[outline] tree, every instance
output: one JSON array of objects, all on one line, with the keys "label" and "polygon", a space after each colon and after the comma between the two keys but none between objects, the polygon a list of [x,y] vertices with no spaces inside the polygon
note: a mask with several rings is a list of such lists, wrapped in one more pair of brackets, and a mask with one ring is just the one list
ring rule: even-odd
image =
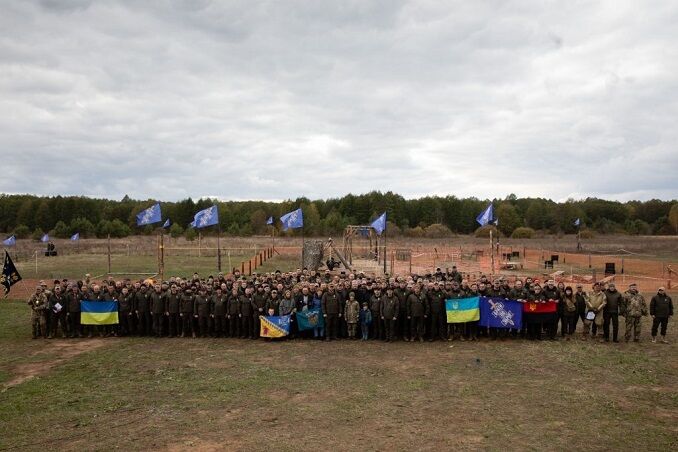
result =
[{"label": "tree", "polygon": [[55,237],[60,238],[65,238],[69,237],[69,229],[65,223],[64,221],[58,221],[55,226],[52,232]]},{"label": "tree", "polygon": [[182,227],[178,224],[174,223],[170,226],[169,233],[172,238],[176,238],[180,237],[183,233],[184,231]]},{"label": "tree", "polygon": [[675,234],[678,234],[678,203],[674,203],[671,208],[669,212],[668,219],[671,226],[673,227]]},{"label": "tree", "polygon": [[503,202],[497,207],[496,216],[499,221],[498,228],[505,236],[510,236],[514,229],[522,225],[522,221],[515,207],[511,203]]},{"label": "tree", "polygon": [[253,231],[257,234],[261,234],[266,232],[267,225],[266,224],[267,216],[264,210],[260,209],[257,209],[250,214],[250,223]]}]

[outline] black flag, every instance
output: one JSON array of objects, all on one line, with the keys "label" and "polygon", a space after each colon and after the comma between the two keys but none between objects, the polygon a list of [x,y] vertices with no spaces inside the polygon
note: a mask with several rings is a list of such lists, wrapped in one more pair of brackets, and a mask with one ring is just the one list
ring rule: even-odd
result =
[{"label": "black flag", "polygon": [[3,268],[2,275],[0,275],[0,284],[4,286],[5,296],[6,297],[10,291],[12,285],[18,282],[22,279],[18,272],[7,251],[5,251],[5,256]]}]

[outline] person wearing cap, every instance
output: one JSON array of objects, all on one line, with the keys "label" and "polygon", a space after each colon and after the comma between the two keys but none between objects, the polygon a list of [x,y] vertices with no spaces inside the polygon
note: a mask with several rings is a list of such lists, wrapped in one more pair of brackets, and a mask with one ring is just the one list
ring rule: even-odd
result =
[{"label": "person wearing cap", "polygon": [[[602,326],[603,322],[603,311],[605,307],[606,300],[605,295],[601,290],[600,283],[596,282],[593,285],[593,292],[590,294],[586,303],[587,311],[587,320],[585,320],[585,332],[588,333],[590,327],[592,339],[596,337],[598,328]],[[589,319],[590,315],[594,317],[593,319]]]},{"label": "person wearing cap", "polygon": [[34,294],[29,299],[27,303],[31,310],[32,339],[36,339],[41,336],[46,339],[47,337],[47,327],[46,312],[48,308],[48,299],[43,290],[42,286],[38,285],[35,290]]},{"label": "person wearing cap", "polygon": [[435,282],[436,283],[429,283],[429,290],[427,292],[427,298],[428,310],[430,317],[429,341],[433,341],[437,338],[444,341],[447,341],[447,320],[445,306],[445,298],[446,294],[440,288],[439,283]]},{"label": "person wearing cap", "polygon": [[80,302],[82,298],[79,288],[77,284],[72,284],[66,297],[67,309],[67,315],[69,327],[69,337],[73,338],[78,337],[78,338],[82,337],[82,328],[80,322],[81,307]]},{"label": "person wearing cap", "polygon": [[357,324],[359,320],[360,307],[358,302],[355,297],[355,293],[351,291],[348,295],[348,299],[345,304],[344,311],[344,318],[346,322],[347,326],[347,337],[352,340],[356,339],[357,328]]},{"label": "person wearing cap", "polygon": [[147,334],[151,334],[152,321],[150,307],[150,297],[145,284],[141,284],[138,291],[135,293],[134,304],[134,309],[138,322],[137,333],[143,337]]},{"label": "person wearing cap", "polygon": [[406,342],[410,340],[423,342],[423,338],[425,333],[424,322],[428,315],[427,308],[426,296],[422,293],[419,285],[416,285],[412,293],[409,294],[406,301],[407,307],[406,306],[407,317],[410,322],[410,330],[409,339],[405,338]]},{"label": "person wearing cap", "polygon": [[380,311],[381,318],[383,322],[386,342],[392,342],[395,331],[396,321],[399,314],[399,301],[394,292],[393,287],[389,285],[386,290],[386,295],[383,299],[381,304]]},{"label": "person wearing cap", "polygon": [[560,299],[563,322],[561,327],[563,336],[566,340],[570,340],[574,333],[577,319],[577,302],[575,294],[574,294],[571,286],[566,286]]},{"label": "person wearing cap", "polygon": [[579,283],[576,286],[575,297],[577,309],[577,315],[574,320],[574,332],[576,332],[577,325],[580,319],[583,325],[585,324],[586,310],[586,302],[588,299],[588,294],[583,289],[583,285]]},{"label": "person wearing cap", "polygon": [[[260,332],[255,330],[254,318],[259,315],[254,309],[253,296],[253,288],[248,287],[238,294],[240,311],[240,334],[241,338],[245,338],[256,339],[260,337]],[[260,315],[267,315],[264,312]]]},{"label": "person wearing cap", "polygon": [[613,342],[618,342],[618,322],[619,306],[621,305],[623,296],[620,292],[616,290],[616,286],[614,282],[610,282],[607,289],[605,292],[606,302],[603,314],[603,329],[605,342],[609,342],[610,330],[610,324],[612,324],[612,332]]},{"label": "person wearing cap", "polygon": [[61,337],[63,338],[67,337],[66,306],[66,295],[62,291],[61,284],[55,284],[52,294],[48,297],[49,309],[52,315],[48,338],[51,338],[55,336],[59,326],[61,329]]},{"label": "person wearing cap", "polygon": [[160,284],[155,284],[153,292],[149,296],[149,300],[152,319],[152,330],[156,337],[162,337],[163,331],[164,318],[167,311],[166,302],[166,297],[165,297]]},{"label": "person wearing cap", "polygon": [[336,340],[337,338],[337,328],[338,318],[342,315],[340,309],[340,300],[338,295],[335,290],[335,286],[332,283],[328,285],[328,290],[323,294],[321,302],[323,316],[325,321],[326,334],[325,341]]},{"label": "person wearing cap", "polygon": [[624,294],[621,312],[625,319],[626,326],[625,337],[625,341],[629,342],[632,336],[635,343],[640,341],[641,327],[641,318],[648,315],[648,311],[647,304],[643,296],[638,292],[636,283],[632,283]]},{"label": "person wearing cap", "polygon": [[181,330],[180,315],[181,295],[176,284],[172,283],[169,290],[165,296],[166,300],[166,311],[165,315],[167,318],[169,338],[172,338],[179,335]]},{"label": "person wearing cap", "polygon": [[[369,308],[371,312],[372,319],[371,328],[371,338],[376,340],[383,339],[381,324],[382,326],[381,317],[381,306],[383,299],[381,289],[378,285],[374,290],[369,302]],[[368,284],[371,285],[371,282],[368,281]]]},{"label": "person wearing cap", "polygon": [[194,302],[194,296],[191,287],[187,287],[181,297],[180,302],[181,333],[181,337],[191,336],[196,337],[192,327],[193,310]]},{"label": "person wearing cap", "polygon": [[652,297],[650,304],[650,314],[652,318],[652,342],[656,344],[656,338],[658,331],[658,329],[661,325],[661,342],[667,344],[666,336],[668,321],[673,314],[673,305],[671,297],[665,293],[665,287],[659,287],[657,294]]}]

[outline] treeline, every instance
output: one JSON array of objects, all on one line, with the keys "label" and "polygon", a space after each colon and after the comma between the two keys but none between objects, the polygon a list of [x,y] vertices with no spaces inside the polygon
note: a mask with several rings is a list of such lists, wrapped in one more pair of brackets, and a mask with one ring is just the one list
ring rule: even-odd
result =
[{"label": "treeline", "polygon": [[[301,206],[304,214],[304,235],[336,236],[349,224],[368,224],[385,210],[388,216],[387,236],[397,235],[441,237],[455,233],[468,234],[477,231],[476,217],[490,201],[473,198],[439,197],[434,196],[408,200],[394,193],[371,192],[363,195],[347,195],[343,197],[324,200],[312,200],[301,198],[281,202],[193,200],[189,198],[178,202],[161,202],[163,221],[168,217],[172,224],[170,233],[175,236],[186,234],[190,240],[196,233],[188,227],[196,212],[217,203],[222,233],[235,236],[271,233],[271,227],[266,225],[267,218],[272,215],[276,220],[283,214]],[[492,200],[499,223],[498,230],[507,237],[516,232],[525,233],[525,228],[550,233],[575,233],[574,219],[580,218],[582,229],[599,233],[656,234],[673,234],[678,232],[678,202],[659,200],[620,202],[591,198],[561,202],[538,198],[521,198],[511,195],[503,199]],[[82,197],[41,197],[29,195],[4,195],[0,196],[0,231],[7,234],[13,233],[19,238],[33,237],[37,239],[46,232],[55,237],[67,237],[78,231],[83,237],[104,236],[122,237],[133,234],[151,234],[155,228],[151,226],[138,228],[135,221],[137,213],[153,204],[155,200],[133,200],[126,196],[120,201]],[[282,234],[298,235],[302,232],[296,229]],[[212,227],[203,232],[211,234],[216,230]]]}]

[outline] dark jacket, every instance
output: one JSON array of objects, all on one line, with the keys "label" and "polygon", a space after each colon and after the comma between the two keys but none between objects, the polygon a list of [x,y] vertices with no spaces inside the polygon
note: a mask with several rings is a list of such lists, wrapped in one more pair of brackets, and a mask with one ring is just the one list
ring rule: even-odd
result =
[{"label": "dark jacket", "polygon": [[605,295],[607,302],[604,308],[604,312],[614,314],[618,314],[622,303],[622,297],[623,297],[622,293],[616,290],[612,291],[608,290],[605,291]]},{"label": "dark jacket", "polygon": [[665,294],[657,294],[651,299],[650,306],[650,315],[660,318],[668,317],[673,315],[673,305],[671,297]]},{"label": "dark jacket", "polygon": [[322,310],[323,314],[335,315],[340,313],[340,301],[339,297],[336,292],[332,293],[328,292],[323,295],[321,305],[322,303]]},{"label": "dark jacket", "polygon": [[383,299],[381,305],[381,310],[380,315],[386,320],[392,320],[399,315],[399,302],[398,298],[394,295],[390,296],[386,295]]}]

